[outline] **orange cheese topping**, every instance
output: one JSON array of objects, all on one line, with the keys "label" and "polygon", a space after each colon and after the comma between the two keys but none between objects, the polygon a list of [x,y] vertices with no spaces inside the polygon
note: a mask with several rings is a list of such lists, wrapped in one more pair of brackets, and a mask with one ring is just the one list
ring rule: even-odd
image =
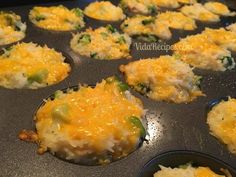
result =
[{"label": "orange cheese topping", "polygon": [[193,100],[198,96],[204,95],[199,89],[197,85],[198,77],[193,73],[191,68],[186,64],[170,56],[161,56],[158,58],[154,59],[145,59],[133,62],[126,65],[121,65],[120,70],[125,73],[128,84],[134,87],[138,91],[145,94],[149,97],[156,100],[161,101],[169,101],[177,103],[185,102],[189,102]]},{"label": "orange cheese topping", "polygon": [[206,167],[198,167],[195,171],[195,177],[225,177],[223,175],[219,175],[213,172],[210,168]]},{"label": "orange cheese topping", "polygon": [[[125,156],[136,148],[140,138],[140,130],[129,122],[127,118],[134,116],[139,118],[144,114],[140,100],[139,100],[132,96],[128,100],[126,97],[124,92],[120,91],[116,81],[109,83],[104,80],[94,88],[88,87],[81,87],[79,91],[74,91],[70,93],[60,95],[62,96],[53,100],[54,101],[49,100],[37,111],[36,118],[37,132],[41,141],[44,146],[47,146],[46,142],[47,136],[44,131],[57,123],[58,127],[55,131],[68,138],[64,140],[69,142],[76,141],[84,141],[86,145],[80,148],[74,147],[78,150],[89,150],[98,154],[106,151],[110,151],[115,154],[118,152],[120,147],[122,149],[122,153],[119,152],[119,156]],[[55,118],[54,114],[52,113],[57,107],[62,105],[66,105],[68,110],[66,115],[63,120],[59,117]],[[56,148],[60,150],[60,147]]]},{"label": "orange cheese topping", "polygon": [[7,79],[8,76],[13,76],[19,73],[23,73],[24,77],[29,77],[34,74],[41,70],[47,71],[47,78],[41,82],[46,83],[50,85],[58,82],[62,80],[67,77],[70,70],[69,64],[63,62],[65,58],[63,57],[61,53],[56,52],[54,49],[50,49],[46,46],[42,47],[32,43],[21,43],[14,46],[8,51],[4,54],[0,56],[0,81]]},{"label": "orange cheese topping", "polygon": [[33,23],[39,27],[50,30],[61,31],[65,31],[74,30],[82,28],[85,24],[83,20],[83,14],[81,10],[77,8],[78,9],[74,9],[70,10],[65,7],[61,5],[61,6],[41,7],[34,7],[30,12],[29,17],[32,22]]},{"label": "orange cheese topping", "polygon": [[227,144],[229,149],[232,153],[236,153],[236,99],[230,99],[227,101],[223,101],[215,106],[213,108],[208,114],[207,122],[209,125],[211,132],[211,134],[219,139],[224,143]]}]

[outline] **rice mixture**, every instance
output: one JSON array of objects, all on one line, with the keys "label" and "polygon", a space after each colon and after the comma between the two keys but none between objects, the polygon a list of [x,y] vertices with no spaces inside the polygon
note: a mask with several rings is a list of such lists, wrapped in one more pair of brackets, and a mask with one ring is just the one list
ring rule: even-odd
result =
[{"label": "rice mixture", "polygon": [[98,1],[91,3],[86,7],[84,11],[85,15],[86,15],[92,18],[100,20],[111,21],[117,21],[122,20],[126,17],[123,12],[123,10],[119,7],[117,7],[110,2],[108,1]]},{"label": "rice mixture", "polygon": [[[178,56],[180,59],[189,64],[195,67],[203,69],[207,69],[217,71],[224,71],[233,69],[235,66],[235,62],[232,56],[231,57],[231,52],[224,47],[222,46],[226,46],[230,48],[234,47],[235,46],[231,44],[232,42],[231,40],[226,37],[217,35],[217,37],[221,39],[224,38],[224,40],[220,41],[218,45],[217,40],[218,40],[215,35],[215,31],[213,30],[214,34],[210,31],[212,30],[206,29],[206,31],[201,34],[194,35],[188,36],[187,37],[182,39],[178,42],[173,45],[174,53],[174,55]],[[219,45],[220,43],[223,45]]]},{"label": "rice mixture", "polygon": [[230,97],[228,101],[222,101],[218,104],[212,108],[212,109],[208,114],[207,118],[207,122],[210,128],[211,134],[217,138],[222,142],[227,145],[229,150],[233,153],[236,154],[236,99],[231,98]]},{"label": "rice mixture", "polygon": [[161,170],[160,170],[154,174],[154,177],[227,177],[224,175],[219,175],[214,172],[208,167],[193,167],[190,165],[183,165],[183,167],[174,168],[168,167],[160,166]]},{"label": "rice mixture", "polygon": [[125,58],[130,58],[130,51],[131,39],[128,35],[124,34],[120,34],[115,28],[110,25],[109,25],[105,27],[96,28],[98,29],[93,30],[90,28],[88,29],[84,32],[79,33],[73,36],[73,38],[70,43],[71,48],[76,52],[84,56],[90,57],[96,59],[105,60],[109,60]]},{"label": "rice mixture", "polygon": [[32,23],[41,28],[49,30],[59,31],[63,31],[80,30],[83,26],[84,28],[85,24],[83,18],[83,13],[79,8],[75,8],[70,10],[67,8],[61,5],[57,6],[45,7],[35,7],[30,11],[29,15],[29,19],[30,19]]},{"label": "rice mixture", "polygon": [[14,88],[27,88],[34,89],[58,83],[67,77],[70,70],[70,65],[64,62],[65,59],[61,53],[57,52],[53,49],[48,48],[47,46],[41,47],[36,44],[32,43],[20,43],[4,50],[4,54],[0,55],[0,86],[13,89]]},{"label": "rice mixture", "polygon": [[[137,148],[145,137],[146,133],[145,129],[142,123],[142,117],[144,113],[141,101],[130,94],[128,90],[128,86],[119,81],[114,77],[110,77],[93,87],[95,88],[81,86],[78,91],[69,90],[66,94],[61,91],[55,92],[53,101],[52,99],[46,100],[44,105],[41,106],[37,112],[35,117],[37,133],[37,141],[40,146],[40,153],[47,151],[58,154],[68,160],[88,165],[89,164],[106,164],[126,156]],[[20,136],[23,140],[25,136],[24,132]]]},{"label": "rice mixture", "polygon": [[126,65],[121,65],[120,70],[122,72],[125,74],[127,82],[131,86],[137,91],[141,93],[146,95],[151,98],[158,101],[165,101],[177,103],[184,103],[191,102],[199,96],[203,96],[204,95],[199,88],[200,86],[201,77],[194,75],[189,65],[173,57],[169,56],[162,56],[158,58],[149,59],[145,59],[133,62]]},{"label": "rice mixture", "polygon": [[23,39],[25,36],[26,28],[26,24],[21,21],[21,17],[12,12],[6,12],[0,11],[0,45],[5,45],[13,43]]}]

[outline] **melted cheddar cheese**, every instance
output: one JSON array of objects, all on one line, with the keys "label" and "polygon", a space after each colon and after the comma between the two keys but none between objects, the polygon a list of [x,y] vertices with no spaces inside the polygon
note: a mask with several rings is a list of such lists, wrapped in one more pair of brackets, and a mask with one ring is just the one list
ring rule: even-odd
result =
[{"label": "melted cheddar cheese", "polygon": [[197,3],[197,0],[178,0],[179,3],[186,4],[192,4]]},{"label": "melted cheddar cheese", "polygon": [[173,8],[178,8],[180,5],[177,0],[153,0],[153,3],[157,5],[158,7]]},{"label": "melted cheddar cheese", "polygon": [[196,27],[195,19],[194,21],[192,18],[186,16],[179,12],[164,12],[166,13],[162,13],[157,16],[157,21],[160,23],[164,24],[169,27],[171,28],[178,29],[188,30],[192,30],[196,29],[197,25]]},{"label": "melted cheddar cheese", "polygon": [[99,20],[112,21],[117,21],[122,20],[126,17],[125,16],[122,9],[119,7],[117,7],[114,5],[109,1],[97,1],[92,3],[91,3],[86,7],[84,11],[85,15],[90,16],[88,17],[94,18]]},{"label": "melted cheddar cheese", "polygon": [[4,45],[16,42],[23,39],[25,37],[26,25],[21,21],[21,17],[12,12],[4,12],[0,11],[0,45]]},{"label": "melted cheddar cheese", "polygon": [[173,45],[174,55],[178,56],[180,59],[189,64],[195,67],[197,67],[203,69],[208,69],[218,71],[224,71],[227,69],[232,69],[235,67],[235,63],[231,55],[230,51],[229,51],[222,47],[217,45],[211,40],[209,38],[206,34],[199,34],[195,35],[189,36],[181,40]]},{"label": "melted cheddar cheese", "polygon": [[29,15],[29,19],[30,19],[32,23],[41,28],[49,30],[59,31],[63,31],[78,30],[85,26],[85,24],[83,18],[83,12],[78,8],[77,8],[70,10],[65,7],[61,5],[60,6],[42,7],[35,7],[30,11]]},{"label": "melted cheddar cheese", "polygon": [[160,170],[154,174],[154,177],[225,177],[225,175],[219,175],[213,172],[210,168],[206,167],[193,167],[190,165],[186,166],[188,167],[183,168],[179,167],[180,168],[172,168],[168,167],[160,166],[161,170]]},{"label": "melted cheddar cheese", "polygon": [[167,25],[163,23],[158,21],[155,17],[150,16],[146,16],[138,15],[137,16],[131,17],[126,19],[121,25],[121,29],[126,33],[131,36],[140,36],[144,35],[145,36],[152,36],[152,35],[162,39],[170,39],[172,35],[170,30],[168,26]]},{"label": "melted cheddar cheese", "polygon": [[203,34],[206,34],[210,40],[211,40],[218,45],[230,50],[235,51],[236,51],[236,33],[229,31],[227,31],[223,28],[218,29],[214,29],[206,28],[204,32],[203,30]]},{"label": "melted cheddar cheese", "polygon": [[209,124],[211,134],[217,138],[222,142],[227,145],[229,149],[232,153],[236,154],[236,99],[230,99],[230,97],[228,101],[222,101],[218,104],[212,108],[212,110],[208,113],[207,120],[208,126]]},{"label": "melted cheddar cheese", "polygon": [[124,10],[128,9],[130,11],[134,13],[146,14],[150,14],[158,12],[157,11],[157,7],[153,2],[153,0],[121,0],[120,5]]},{"label": "melted cheddar cheese", "polygon": [[190,17],[191,18],[202,21],[207,22],[216,22],[220,21],[220,20],[219,16],[206,9],[203,5],[199,3],[196,3],[192,5],[185,6],[181,8],[181,12],[185,15]]},{"label": "melted cheddar cheese", "polygon": [[20,43],[9,48],[5,50],[4,54],[0,55],[0,85],[7,88],[36,88],[43,87],[57,83],[61,81],[67,77],[70,70],[70,65],[64,62],[64,58],[61,53],[57,52],[53,49],[50,49],[46,46],[42,47],[32,43]]},{"label": "melted cheddar cheese", "polygon": [[220,15],[227,16],[232,16],[236,15],[236,13],[234,12],[230,12],[230,11],[227,6],[219,2],[208,2],[204,4],[204,7],[213,13]]},{"label": "melted cheddar cheese", "polygon": [[55,93],[55,100],[48,99],[42,107],[37,112],[35,120],[36,120],[36,128],[41,148],[48,150],[54,153],[66,154],[65,159],[80,162],[86,159],[96,164],[104,163],[108,163],[113,160],[117,160],[127,155],[136,149],[141,139],[145,137],[145,130],[141,122],[141,117],[143,116],[144,112],[141,101],[130,94],[126,87],[114,77],[111,77],[98,84],[94,88],[90,87],[80,87],[79,91],[69,91],[67,94],[60,91]]},{"label": "melted cheddar cheese", "polygon": [[140,93],[144,94],[153,99],[159,101],[167,101],[177,103],[183,103],[191,102],[199,96],[205,95],[200,91],[199,87],[200,81],[200,77],[195,75],[194,74],[188,64],[182,62],[170,56],[161,56],[160,58],[150,59],[145,59],[133,62],[126,65],[121,65],[120,71],[124,73],[126,77],[127,83]]},{"label": "melted cheddar cheese", "polygon": [[130,51],[131,39],[128,35],[124,34],[120,34],[117,30],[110,25],[106,26],[108,27],[101,27],[94,30],[90,28],[88,29],[84,32],[79,33],[73,36],[73,38],[71,41],[71,48],[76,52],[77,52],[82,55],[96,59],[100,59],[101,60],[105,59],[108,60],[126,58],[130,58]]}]

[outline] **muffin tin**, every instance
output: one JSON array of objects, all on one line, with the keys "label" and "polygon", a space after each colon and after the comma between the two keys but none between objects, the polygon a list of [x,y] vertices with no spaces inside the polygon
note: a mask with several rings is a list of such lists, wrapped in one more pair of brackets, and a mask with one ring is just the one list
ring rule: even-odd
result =
[{"label": "muffin tin", "polygon": [[[236,155],[231,154],[223,144],[209,134],[209,129],[206,123],[206,116],[209,102],[214,99],[219,99],[226,96],[236,97],[236,69],[224,72],[217,72],[195,69],[194,72],[199,75],[203,76],[202,90],[206,95],[206,97],[200,97],[194,101],[188,104],[177,104],[162,102],[157,102],[147,98],[132,90],[130,91],[144,102],[144,109],[148,109],[146,117],[149,136],[148,137],[149,141],[144,143],[140,148],[125,158],[104,166],[84,166],[67,162],[59,159],[53,156],[49,153],[42,155],[37,155],[36,151],[37,149],[36,145],[23,142],[18,139],[18,133],[23,129],[34,129],[33,115],[44,98],[46,98],[57,90],[63,89],[83,83],[90,85],[94,85],[101,80],[110,76],[115,75],[124,80],[123,75],[119,72],[118,67],[122,64],[126,64],[135,60],[167,54],[172,54],[171,51],[146,50],[146,51],[137,50],[137,45],[149,43],[137,40],[133,40],[132,51],[132,59],[125,59],[109,61],[103,60],[101,61],[83,57],[73,52],[70,48],[69,43],[72,36],[71,32],[54,32],[41,29],[33,25],[28,19],[29,10],[35,5],[26,5],[24,6],[0,8],[0,10],[13,11],[22,17],[22,21],[27,23],[26,37],[21,41],[26,42],[34,42],[42,45],[47,44],[49,48],[54,48],[64,54],[68,59],[72,66],[72,70],[67,78],[58,84],[37,90],[17,89],[9,90],[11,89],[0,88],[0,132],[1,136],[0,141],[0,153],[1,161],[0,176],[7,177],[19,176],[20,177],[109,177],[134,177],[139,176],[142,168],[147,162],[157,155],[170,151],[181,150],[195,151],[210,155],[212,160],[216,157],[236,169]],[[197,21],[198,29],[191,32],[172,30],[173,36],[172,40],[158,42],[159,45],[169,45],[177,42],[180,37],[201,32],[205,26],[216,28],[236,22],[236,17],[222,17],[220,23],[210,23],[204,24]],[[70,8],[77,7],[83,8],[92,0],[82,0],[78,1],[63,1],[54,3],[40,4],[46,6],[62,4]],[[94,28],[105,25],[109,23],[85,17],[86,27],[90,27]],[[236,9],[234,1],[224,1],[229,3],[231,8]],[[119,29],[120,22],[116,22],[110,24]],[[118,0],[112,2],[118,5]],[[172,161],[169,157],[170,166]],[[236,58],[236,54],[232,55]]]}]

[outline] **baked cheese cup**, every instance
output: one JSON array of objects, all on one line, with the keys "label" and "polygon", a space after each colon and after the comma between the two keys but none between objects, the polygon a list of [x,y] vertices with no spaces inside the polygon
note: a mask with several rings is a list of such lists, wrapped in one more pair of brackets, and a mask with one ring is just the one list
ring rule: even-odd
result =
[{"label": "baked cheese cup", "polygon": [[198,166],[200,167],[194,167],[190,164],[186,164],[178,167],[173,168],[169,167],[167,167],[160,165],[160,170],[155,173],[154,176],[155,177],[191,177],[226,177],[225,175],[221,175],[217,174],[214,172],[208,167]]},{"label": "baked cheese cup", "polygon": [[235,62],[232,56],[231,57],[231,52],[226,49],[225,48],[218,45],[213,41],[209,39],[208,35],[204,34],[198,34],[196,35],[192,35],[182,39],[178,42],[173,45],[174,55],[181,59],[183,61],[193,66],[201,69],[205,69],[217,71],[223,71],[230,70],[234,68],[235,68]]},{"label": "baked cheese cup", "polygon": [[128,35],[124,34],[120,34],[115,28],[110,25],[105,26],[107,27],[101,27],[94,30],[90,28],[83,32],[74,35],[70,43],[71,48],[76,52],[83,56],[86,56],[94,59],[105,60],[110,60],[126,58],[130,58],[130,51],[131,39]]},{"label": "baked cheese cup", "polygon": [[205,6],[199,3],[196,3],[192,5],[187,5],[182,7],[180,10],[184,15],[189,16],[189,17],[200,21],[207,22],[219,22],[220,20],[220,19],[219,15],[213,13],[204,7]]},{"label": "baked cheese cup", "polygon": [[164,101],[178,103],[187,103],[192,101],[198,97],[204,95],[200,89],[200,83],[202,77],[195,75],[189,65],[171,56],[162,56],[158,58],[149,59],[145,59],[129,63],[129,64],[120,66],[120,71],[125,74],[126,79],[127,83],[137,91],[146,96],[157,101]]},{"label": "baked cheese cup", "polygon": [[156,5],[153,1],[154,0],[121,0],[120,2],[120,6],[124,11],[128,11],[136,14],[153,14],[157,13],[158,9],[158,7]]},{"label": "baked cheese cup", "polygon": [[121,8],[114,5],[109,1],[95,1],[97,2],[90,3],[84,10],[84,14],[88,16],[89,17],[100,20],[109,21],[118,21],[122,20],[126,17]]},{"label": "baked cheese cup", "polygon": [[37,27],[49,30],[58,31],[66,31],[79,30],[85,26],[85,23],[83,19],[83,12],[79,8],[75,8],[70,10],[64,6],[62,5],[58,5],[60,6],[43,7],[39,7],[37,6],[32,9],[29,14],[29,18],[31,22],[37,26]]},{"label": "baked cheese cup", "polygon": [[187,16],[186,16],[180,12],[168,11],[163,13],[158,14],[156,21],[159,23],[160,23],[164,24],[170,28],[182,30],[193,30],[197,28],[195,21],[195,20]]},{"label": "baked cheese cup", "polygon": [[180,7],[181,4],[192,4],[198,2],[195,0],[121,0],[120,5],[124,10],[128,10],[129,12],[146,15],[150,14],[154,14],[157,13],[160,8],[174,9]]},{"label": "baked cheese cup", "polygon": [[25,37],[26,29],[26,24],[21,21],[21,17],[12,12],[6,12],[0,11],[0,45],[5,45],[13,43],[21,40]]},{"label": "baked cheese cup", "polygon": [[18,88],[18,89],[23,88],[35,89],[55,84],[61,81],[67,77],[71,69],[70,65],[64,61],[65,57],[60,53],[56,51],[45,46],[42,47],[36,44],[32,43],[19,43],[8,48],[3,50],[4,52],[0,56],[0,86],[11,89]]},{"label": "baked cheese cup", "polygon": [[228,31],[223,28],[218,29],[214,29],[206,28],[202,33],[207,35],[210,40],[211,40],[218,45],[230,50],[235,51],[236,51],[236,33],[231,31]]},{"label": "baked cheese cup", "polygon": [[127,18],[121,25],[121,28],[123,31],[124,32],[130,36],[139,37],[140,37],[144,40],[152,42],[157,41],[158,38],[163,39],[170,39],[172,35],[170,30],[168,26],[167,25],[163,23],[158,21],[156,17],[139,15],[135,15],[137,16]]},{"label": "baked cheese cup", "polygon": [[[96,87],[80,86],[79,90],[66,90],[68,92],[56,91],[52,98],[47,99],[43,105],[37,110],[35,119],[37,135],[32,135],[35,137],[35,141],[39,143],[39,152],[42,153],[48,151],[66,160],[77,163],[87,165],[100,165],[109,163],[120,159],[128,155],[139,147],[146,135],[146,131],[143,125],[142,120],[144,113],[142,102],[128,91],[128,86],[120,81],[115,77],[110,77],[95,86]],[[24,140],[29,140],[28,133],[24,131],[18,136]]]},{"label": "baked cheese cup", "polygon": [[228,146],[229,151],[235,154],[236,154],[236,117],[235,119],[236,111],[236,99],[232,98],[230,98],[226,101],[222,100],[222,101],[213,107],[209,112],[207,116],[207,123],[209,126],[211,134]]},{"label": "baked cheese cup", "polygon": [[153,1],[158,7],[171,8],[172,9],[180,7],[180,3],[179,5],[178,0],[153,0]]},{"label": "baked cheese cup", "polygon": [[228,7],[224,4],[219,2],[208,2],[204,4],[204,7],[213,13],[216,14],[224,16],[235,16],[236,14],[235,12],[231,12]]}]

